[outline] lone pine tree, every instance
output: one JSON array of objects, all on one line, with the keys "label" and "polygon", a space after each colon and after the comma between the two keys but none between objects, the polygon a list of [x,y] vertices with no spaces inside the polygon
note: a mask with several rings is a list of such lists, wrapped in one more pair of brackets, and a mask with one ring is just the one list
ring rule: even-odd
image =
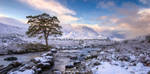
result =
[{"label": "lone pine tree", "polygon": [[28,21],[27,23],[30,25],[27,32],[25,33],[30,37],[38,37],[39,39],[44,38],[47,49],[48,47],[48,37],[50,36],[54,36],[54,37],[63,35],[62,34],[61,28],[62,28],[59,24],[60,22],[56,16],[50,16],[49,14],[45,13],[42,14],[34,16],[29,16],[25,17],[29,20]]}]

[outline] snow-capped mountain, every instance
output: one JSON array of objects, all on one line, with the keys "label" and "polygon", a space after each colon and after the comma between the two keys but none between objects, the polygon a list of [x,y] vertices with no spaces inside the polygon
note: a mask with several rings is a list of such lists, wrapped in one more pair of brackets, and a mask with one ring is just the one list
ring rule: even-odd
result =
[{"label": "snow-capped mountain", "polygon": [[[108,37],[104,35],[99,33],[92,28],[86,26],[82,26],[74,27],[70,25],[69,26],[68,28],[67,25],[63,25],[62,28],[63,26],[63,36],[59,38],[63,38],[76,39],[104,39],[108,38]],[[9,34],[14,33],[21,34],[25,35],[25,31],[26,32],[29,25],[26,24],[21,21],[11,18],[7,17],[0,17],[0,30],[1,28],[0,34]]]},{"label": "snow-capped mountain", "polygon": [[28,25],[24,23],[24,22],[13,18],[7,17],[0,17],[0,23],[7,24],[8,25],[17,27],[22,28],[27,28],[28,26]]},{"label": "snow-capped mountain", "polygon": [[69,28],[66,28],[64,25],[63,30],[63,36],[60,38],[65,38],[78,39],[105,39],[108,37],[104,35],[103,35],[99,33],[93,29],[89,27],[85,26],[74,27],[70,26]]},{"label": "snow-capped mountain", "polygon": [[0,31],[1,29],[0,34],[13,34],[11,33],[24,34],[25,33],[25,29],[23,28],[18,27],[5,24],[1,23],[0,24]]},{"label": "snow-capped mountain", "polygon": [[12,33],[24,35],[26,30],[27,30],[28,25],[18,20],[12,18],[6,17],[0,17],[0,34],[12,34]]}]

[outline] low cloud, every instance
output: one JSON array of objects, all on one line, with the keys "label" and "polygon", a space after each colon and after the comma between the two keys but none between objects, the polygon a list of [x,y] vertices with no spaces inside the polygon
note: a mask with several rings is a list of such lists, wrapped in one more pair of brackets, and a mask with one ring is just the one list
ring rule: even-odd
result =
[{"label": "low cloud", "polygon": [[[115,6],[117,5],[112,5],[114,6],[113,9],[115,13],[111,16],[101,16],[97,19],[100,21],[101,19],[102,23],[99,24],[99,26],[101,29],[101,33],[111,36],[113,36],[119,38],[127,39],[134,38],[138,36],[142,36],[145,35],[150,34],[150,8],[140,8],[142,7],[135,5],[137,4],[129,3],[125,3],[123,4],[119,7]],[[105,8],[107,4],[107,7],[108,5],[107,9],[110,6],[108,3],[106,3]],[[102,3],[101,5],[103,5]],[[102,25],[104,26],[101,26]]]},{"label": "low cloud", "polygon": [[150,12],[149,11],[150,9],[140,9],[139,11],[135,13],[135,15],[130,16],[132,15],[130,15],[124,18],[120,19],[119,23],[120,21],[120,25],[121,23],[125,23],[125,26],[123,27],[128,29],[130,34],[129,37],[133,37],[142,35],[146,35],[150,33]]},{"label": "low cloud", "polygon": [[98,18],[96,19],[101,21],[100,25],[101,24],[106,25],[111,25],[116,24],[119,20],[119,18],[112,16],[101,16]]},{"label": "low cloud", "polygon": [[[126,36],[124,37],[128,39],[130,38],[134,38],[138,36],[142,36],[145,35],[150,34],[150,8],[141,8],[143,9],[134,7],[132,8],[136,8],[133,10],[131,10],[132,7],[128,8],[126,8],[125,12],[123,9],[119,10],[121,9],[117,10],[120,11],[117,13],[121,13],[118,15],[122,14],[120,15],[124,16],[119,18],[118,16],[118,20],[113,23],[117,25],[112,26],[108,26],[108,28],[112,27],[113,29],[113,31],[121,32],[123,33],[119,35],[123,35]],[[107,20],[109,20],[113,19],[113,18],[107,18]],[[106,30],[109,31],[109,30],[110,29]],[[115,17],[114,20],[115,19],[116,19]],[[109,21],[105,21],[107,22]],[[112,32],[111,30],[110,32]]]}]

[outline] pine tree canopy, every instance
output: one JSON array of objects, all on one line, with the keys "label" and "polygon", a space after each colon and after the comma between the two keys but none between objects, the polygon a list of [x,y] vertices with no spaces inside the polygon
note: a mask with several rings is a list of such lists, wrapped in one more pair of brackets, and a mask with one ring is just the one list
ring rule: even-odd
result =
[{"label": "pine tree canopy", "polygon": [[43,38],[44,37],[48,38],[48,36],[61,36],[62,34],[61,28],[62,28],[59,24],[60,22],[56,16],[50,16],[49,14],[45,13],[42,14],[34,16],[29,16],[25,17],[28,19],[28,22],[26,23],[30,24],[30,25],[27,32],[25,33],[30,37],[37,37],[38,35],[39,38]]}]

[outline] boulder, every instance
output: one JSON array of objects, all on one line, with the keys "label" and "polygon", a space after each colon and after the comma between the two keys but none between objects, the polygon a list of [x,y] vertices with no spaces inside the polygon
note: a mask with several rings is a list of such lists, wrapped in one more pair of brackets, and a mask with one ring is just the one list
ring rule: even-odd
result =
[{"label": "boulder", "polygon": [[14,68],[16,68],[20,66],[21,65],[23,64],[19,62],[12,62],[12,63],[8,65],[8,66],[1,69],[0,70],[0,74],[7,74],[8,72],[9,71]]},{"label": "boulder", "polygon": [[67,69],[73,68],[74,66],[73,62],[70,63],[65,66],[66,70]]},{"label": "boulder", "polygon": [[52,54],[53,53],[57,53],[57,50],[55,49],[51,49]]},{"label": "boulder", "polygon": [[126,56],[118,56],[117,59],[121,61],[130,61],[130,57]]},{"label": "boulder", "polygon": [[51,68],[51,64],[47,63],[38,63],[37,66],[37,68],[41,68],[43,70],[47,70]]},{"label": "boulder", "polygon": [[97,61],[92,65],[97,66],[101,64],[101,63]]},{"label": "boulder", "polygon": [[52,71],[53,73],[51,74],[62,74],[62,72],[56,69],[53,69]]},{"label": "boulder", "polygon": [[53,53],[50,51],[46,53],[41,56],[53,56]]},{"label": "boulder", "polygon": [[61,71],[54,71],[53,74],[62,74]]},{"label": "boulder", "polygon": [[92,54],[94,55],[89,55],[85,56],[84,60],[85,59],[86,60],[96,58],[99,56],[96,54]]},{"label": "boulder", "polygon": [[74,65],[78,65],[81,64],[81,61],[78,60],[74,62]]},{"label": "boulder", "polygon": [[75,60],[79,59],[78,58],[77,56],[71,56],[70,59]]},{"label": "boulder", "polygon": [[3,59],[6,61],[12,61],[17,60],[17,57],[7,57]]}]

